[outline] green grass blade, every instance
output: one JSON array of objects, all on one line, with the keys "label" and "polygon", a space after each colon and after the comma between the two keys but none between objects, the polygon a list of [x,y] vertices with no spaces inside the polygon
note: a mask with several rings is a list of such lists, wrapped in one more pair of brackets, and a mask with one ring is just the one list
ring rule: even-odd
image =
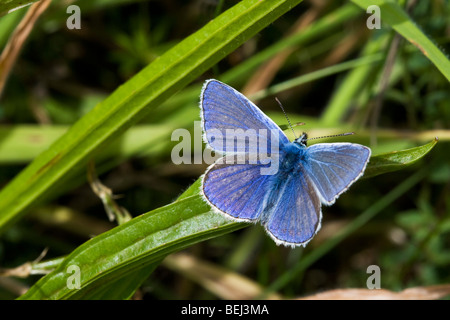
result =
[{"label": "green grass blade", "polygon": [[175,46],[128,81],[71,127],[65,135],[39,156],[8,185],[0,192],[0,230],[4,230],[10,224],[21,216],[31,206],[61,187],[64,178],[70,175],[80,175],[84,170],[86,163],[101,149],[144,116],[239,46],[248,39],[301,1],[302,0],[280,0],[268,1],[246,0],[239,3]]},{"label": "green grass blade", "polygon": [[[171,204],[135,218],[86,242],[75,250],[52,272],[38,281],[21,299],[49,299],[92,298],[95,291],[103,291],[104,286],[141,271],[145,268],[149,268],[170,253],[180,250],[193,244],[246,226],[246,224],[233,222],[210,210],[209,206],[203,202],[199,195],[195,195],[186,197]],[[78,266],[80,270],[80,289],[69,289],[66,283],[71,273],[67,273],[67,268],[72,265]]]},{"label": "green grass blade", "polygon": [[268,88],[252,94],[250,98],[253,100],[258,100],[266,97],[271,95],[275,95],[282,92],[292,88],[300,86],[303,84],[335,74],[354,68],[362,66],[366,67],[377,63],[381,61],[383,57],[380,53],[366,56],[337,64],[315,71],[305,74],[272,86]]},{"label": "green grass blade", "polygon": [[6,1],[2,1],[2,3],[0,3],[0,16],[2,16],[19,9],[25,7],[26,7],[38,1],[39,0],[30,0],[26,1],[18,0],[10,0]]},{"label": "green grass blade", "polygon": [[[376,70],[380,67],[380,63],[378,64],[368,64],[356,67],[348,73],[337,89],[333,94],[321,117],[321,123],[327,126],[338,125],[344,117],[348,110],[353,105],[351,103],[364,87],[366,85],[372,74],[376,74]],[[373,39],[372,41],[368,42],[361,55],[363,57],[376,55],[380,55],[383,47],[386,43],[388,33]]]},{"label": "green grass blade", "polygon": [[245,79],[245,76],[251,72],[263,63],[285,49],[304,45],[309,42],[316,40],[316,41],[349,20],[359,15],[360,13],[357,7],[351,4],[348,4],[332,12],[319,20],[313,23],[307,28],[301,32],[294,34],[282,39],[273,45],[262,51],[240,64],[236,67],[221,75],[220,80],[230,84],[234,84],[238,82],[238,79]]},{"label": "green grass blade", "polygon": [[[0,126],[0,165],[29,163],[42,152],[47,149],[59,138],[68,131],[69,126],[61,125],[53,125],[49,126],[39,125],[18,125],[16,126]],[[165,140],[170,140],[170,134],[178,127],[171,123],[164,124],[140,125],[134,126],[128,130],[113,144],[101,151],[102,155],[107,156],[113,156],[119,158],[128,158],[140,153],[144,150],[149,154],[151,150],[149,146],[154,146],[159,143],[165,143]]]},{"label": "green grass blade", "polygon": [[435,66],[450,82],[450,61],[440,49],[423,33],[400,6],[396,2],[387,0],[377,0],[373,1],[363,0],[353,0],[351,1],[365,10],[371,5],[375,5],[379,6],[381,14],[381,20],[388,24],[408,41],[417,47]]},{"label": "green grass blade", "polygon": [[385,173],[396,171],[402,169],[415,163],[432,150],[438,141],[438,138],[435,139],[429,143],[425,145],[405,150],[392,152],[378,155],[371,157],[370,162],[364,174],[364,178],[368,178]]},{"label": "green grass blade", "polygon": [[134,272],[124,277],[112,280],[109,279],[102,283],[98,282],[96,286],[92,286],[87,290],[74,290],[69,299],[76,300],[82,299],[85,300],[123,300],[130,299],[136,291],[160,263],[160,261],[158,261],[144,268],[140,268]]},{"label": "green grass blade", "polygon": [[[229,70],[219,76],[219,80],[233,86],[237,85],[245,79],[253,71],[262,64],[272,58],[277,54],[286,49],[298,47],[319,41],[329,33],[344,24],[351,19],[361,14],[359,8],[352,4],[348,4],[328,14],[319,20],[314,22],[308,27],[300,32],[293,34],[281,39],[263,50],[250,57],[241,63]],[[168,103],[168,109],[180,108],[185,106],[187,101],[191,101],[197,98],[201,88],[201,84],[194,84],[182,92],[171,99]]]}]

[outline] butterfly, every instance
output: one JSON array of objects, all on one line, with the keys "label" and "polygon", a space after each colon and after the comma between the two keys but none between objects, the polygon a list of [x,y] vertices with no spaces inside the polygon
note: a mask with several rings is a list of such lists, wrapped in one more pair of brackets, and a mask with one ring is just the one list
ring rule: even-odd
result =
[{"label": "butterfly", "polygon": [[307,133],[291,142],[281,129],[254,104],[241,93],[229,86],[217,80],[212,79],[205,82],[202,89],[200,105],[204,140],[214,151],[224,156],[209,166],[202,178],[201,194],[203,198],[214,210],[233,220],[260,223],[277,245],[283,245],[292,247],[304,246],[313,238],[320,228],[322,219],[321,204],[330,205],[357,180],[362,176],[372,152],[367,146],[351,143],[319,143],[307,147]]}]

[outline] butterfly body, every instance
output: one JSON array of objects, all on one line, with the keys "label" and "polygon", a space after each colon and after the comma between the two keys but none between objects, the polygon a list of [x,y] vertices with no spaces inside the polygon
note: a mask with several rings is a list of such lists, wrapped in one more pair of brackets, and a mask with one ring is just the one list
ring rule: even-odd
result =
[{"label": "butterfly body", "polygon": [[303,148],[294,143],[290,143],[281,149],[282,155],[279,159],[279,166],[278,173],[271,177],[278,179],[286,178],[292,174],[296,172],[301,170],[302,163],[306,157],[306,152],[305,148]]},{"label": "butterfly body", "polygon": [[[370,149],[361,145],[349,143],[320,143],[308,147],[306,134],[291,142],[275,123],[242,94],[230,87],[216,80],[208,80],[203,87],[201,98],[202,121],[205,141],[217,152],[223,152],[225,156],[209,167],[202,179],[202,194],[205,200],[217,211],[232,219],[249,222],[260,222],[276,243],[294,247],[307,244],[320,228],[322,216],[321,204],[331,205],[354,182],[362,175],[370,157]],[[255,141],[261,142],[269,148],[269,162],[264,162],[258,155],[255,161],[238,162],[236,156],[240,155],[247,159],[262,148],[253,145]],[[232,137],[232,142],[242,142],[235,145],[226,143],[227,135],[233,129],[242,131]],[[270,131],[273,135],[268,135],[266,131]]]}]

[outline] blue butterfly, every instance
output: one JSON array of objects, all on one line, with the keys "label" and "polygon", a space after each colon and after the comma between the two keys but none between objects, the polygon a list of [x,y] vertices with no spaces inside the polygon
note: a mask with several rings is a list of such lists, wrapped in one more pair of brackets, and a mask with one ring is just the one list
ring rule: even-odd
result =
[{"label": "blue butterfly", "polygon": [[[229,218],[240,221],[261,223],[267,232],[276,243],[293,247],[307,244],[321,228],[321,204],[330,205],[358,179],[362,176],[372,152],[368,147],[351,143],[320,143],[307,147],[307,135],[305,134],[291,142],[278,126],[255,105],[243,95],[231,87],[216,80],[206,80],[202,90],[200,105],[205,142],[216,152],[225,155],[209,167],[202,178],[202,196],[213,209]],[[276,167],[271,173],[263,173],[264,169],[270,172],[269,167]],[[232,139],[226,138],[234,131],[239,133],[232,135]]]}]

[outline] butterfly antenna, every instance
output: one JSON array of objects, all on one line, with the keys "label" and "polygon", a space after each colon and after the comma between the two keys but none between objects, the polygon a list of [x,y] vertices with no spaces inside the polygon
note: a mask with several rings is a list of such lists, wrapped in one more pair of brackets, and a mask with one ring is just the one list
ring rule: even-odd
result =
[{"label": "butterfly antenna", "polygon": [[317,139],[328,138],[342,136],[346,136],[356,134],[353,132],[349,132],[347,133],[337,134],[333,135],[323,136],[311,138],[305,139],[308,140],[312,140]]},{"label": "butterfly antenna", "polygon": [[[295,139],[297,139],[297,137],[294,130],[288,117],[281,103],[277,97],[275,97],[275,99],[281,108],[287,120],[292,131],[294,135]],[[298,124],[302,124],[304,123],[300,123]]]}]

